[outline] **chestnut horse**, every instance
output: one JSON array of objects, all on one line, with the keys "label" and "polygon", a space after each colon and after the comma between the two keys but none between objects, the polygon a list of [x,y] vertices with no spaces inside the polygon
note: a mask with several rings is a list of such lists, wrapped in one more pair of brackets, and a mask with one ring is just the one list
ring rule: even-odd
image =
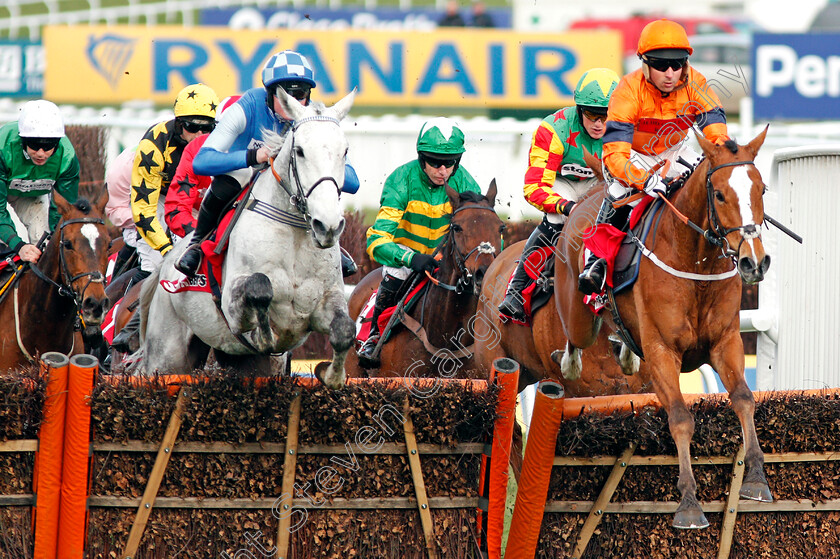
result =
[{"label": "chestnut horse", "polygon": [[[505,226],[495,212],[496,183],[493,179],[485,196],[470,192],[460,194],[446,186],[448,196],[453,211],[448,231],[438,250],[441,256],[435,278],[422,297],[409,313],[425,333],[428,344],[424,344],[415,333],[400,327],[382,347],[380,355],[381,364],[377,376],[444,377],[448,378],[468,376],[472,366],[471,347],[473,343],[473,319],[485,272],[501,249],[501,235]],[[365,276],[352,292],[348,305],[351,318],[356,319],[367,301],[382,279],[382,269],[377,268]],[[355,352],[350,352],[346,364],[348,376],[368,376],[368,372],[360,368]]]},{"label": "chestnut horse", "polygon": [[521,241],[505,249],[487,270],[478,304],[477,315],[481,319],[475,321],[476,350],[475,355],[476,364],[489,376],[492,364],[498,358],[506,357],[516,361],[520,364],[519,391],[547,377],[561,382],[567,397],[582,397],[643,392],[648,390],[641,376],[624,373],[617,363],[606,331],[600,334],[596,342],[581,355],[584,364],[581,378],[573,380],[562,380],[559,363],[555,360],[566,344],[556,304],[557,299],[555,295],[533,313],[530,328],[499,317],[498,307],[505,295],[508,283],[526,242]]},{"label": "chestnut horse", "polygon": [[101,338],[100,326],[108,306],[104,283],[110,237],[105,226],[104,209],[108,197],[106,193],[94,206],[82,198],[72,205],[54,191],[52,195],[61,217],[56,229],[36,264],[25,264],[21,269],[25,271],[15,284],[6,286],[0,305],[0,343],[4,349],[0,354],[0,371],[34,362],[39,354],[50,351],[56,351],[68,354],[85,351],[74,342],[75,331],[80,329],[85,345],[98,345]]},{"label": "chestnut horse", "polygon": [[[740,421],[744,436],[746,471],[740,494],[741,498],[768,502],[773,500],[764,473],[764,456],[757,438],[754,421],[755,402],[744,376],[744,353],[739,320],[742,280],[750,284],[761,281],[770,263],[761,241],[759,228],[764,221],[763,195],[766,187],[753,161],[766,136],[767,129],[743,147],[730,140],[720,146],[698,137],[705,158],[671,198],[673,209],[665,208],[655,239],[649,241],[634,288],[614,296],[615,308],[646,361],[641,375],[650,377],[654,390],[669,416],[669,427],[678,451],[680,503],[672,525],[678,528],[702,528],[709,525],[696,498],[696,483],[691,466],[690,445],[695,423],[680,393],[679,374],[708,363],[718,372],[729,394],[732,406]],[[563,329],[568,340],[561,367],[565,378],[576,378],[581,371],[580,350],[596,343],[602,321],[615,331],[616,325],[608,309],[598,317],[585,306],[577,285],[583,258],[580,241],[603,199],[601,194],[588,198],[573,211],[558,243],[562,264],[555,269],[555,288]],[[600,175],[598,161],[591,157],[586,162]],[[702,229],[703,235],[689,225]]]}]

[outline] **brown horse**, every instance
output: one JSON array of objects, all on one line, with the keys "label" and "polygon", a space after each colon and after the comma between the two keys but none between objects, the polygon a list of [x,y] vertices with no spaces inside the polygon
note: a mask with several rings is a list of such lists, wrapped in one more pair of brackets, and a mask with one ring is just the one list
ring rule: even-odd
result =
[{"label": "brown horse", "polygon": [[108,306],[104,285],[109,239],[103,213],[107,198],[107,193],[94,206],[82,198],[72,205],[54,191],[53,198],[61,216],[57,228],[36,264],[28,264],[23,267],[24,272],[15,285],[9,285],[0,302],[0,343],[5,349],[0,355],[0,371],[30,363],[41,353],[52,351],[67,353],[77,352],[82,349],[74,347],[74,331],[80,327],[84,344],[97,343],[101,337],[100,325]]},{"label": "brown horse", "polygon": [[[742,280],[750,284],[762,280],[771,260],[763,249],[759,227],[764,221],[763,194],[766,188],[753,161],[766,136],[766,130],[744,147],[730,141],[717,146],[698,136],[705,158],[671,198],[675,211],[665,208],[655,239],[647,242],[650,253],[642,262],[637,281],[632,289],[615,296],[615,306],[633,341],[638,345],[647,364],[641,374],[648,376],[658,397],[668,414],[670,430],[678,450],[679,472],[678,488],[683,495],[672,525],[678,528],[701,528],[709,525],[696,498],[696,484],[691,467],[689,447],[695,424],[679,390],[679,374],[709,363],[721,376],[744,434],[746,472],[739,496],[758,501],[773,501],[764,473],[764,457],[757,438],[754,421],[754,398],[744,378],[744,354],[739,325]],[[580,349],[591,346],[598,338],[602,317],[594,315],[583,303],[577,285],[582,262],[581,239],[601,203],[602,194],[585,200],[572,214],[558,245],[564,264],[555,269],[555,286],[563,328],[568,341],[561,368],[565,377],[573,378],[580,374]],[[611,329],[617,329],[608,309],[603,319]],[[601,169],[596,160],[586,162],[595,170]],[[699,228],[706,234],[700,234],[688,224]]]},{"label": "brown horse", "polygon": [[[458,193],[447,186],[447,193],[453,210],[449,229],[439,248],[440,260],[433,284],[429,286],[422,298],[408,314],[421,326],[420,336],[425,334],[428,344],[424,344],[418,336],[404,328],[399,329],[382,347],[378,376],[453,377],[469,376],[472,358],[466,355],[473,343],[471,320],[475,314],[477,301],[486,270],[501,249],[501,234],[505,227],[495,212],[496,180],[490,183],[486,196],[474,193]],[[382,269],[374,269],[355,288],[348,303],[351,318],[356,319],[373,291],[382,279]],[[355,352],[349,352],[345,367],[348,377],[368,376],[368,372],[360,368]]]},{"label": "brown horse", "polygon": [[544,378],[551,378],[562,382],[567,397],[581,397],[642,392],[648,390],[641,376],[624,374],[616,361],[606,331],[599,335],[597,341],[581,355],[584,364],[582,377],[574,380],[562,380],[559,364],[555,360],[565,346],[566,342],[556,305],[556,296],[552,295],[548,302],[534,312],[530,328],[499,317],[498,307],[505,294],[508,282],[525,245],[523,241],[506,248],[487,270],[476,314],[480,319],[475,321],[476,350],[475,355],[476,364],[489,374],[493,361],[504,356],[520,363],[519,390]]}]

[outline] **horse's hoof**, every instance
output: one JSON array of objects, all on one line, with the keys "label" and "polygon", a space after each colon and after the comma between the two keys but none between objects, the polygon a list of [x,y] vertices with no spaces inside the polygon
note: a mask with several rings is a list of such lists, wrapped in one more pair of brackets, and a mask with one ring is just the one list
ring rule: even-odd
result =
[{"label": "horse's hoof", "polygon": [[321,361],[315,367],[314,372],[317,378],[327,387],[333,389],[338,389],[344,386],[344,374],[335,374],[330,361]]},{"label": "horse's hoof", "polygon": [[678,529],[702,529],[708,527],[709,523],[702,510],[698,507],[684,510],[676,512],[672,526]]},{"label": "horse's hoof", "polygon": [[558,350],[555,350],[551,353],[550,358],[559,366],[563,365],[562,364],[563,350],[557,349]]},{"label": "horse's hoof", "polygon": [[763,483],[753,482],[747,482],[742,485],[739,494],[740,497],[745,499],[763,502],[773,502],[773,498],[768,485]]}]

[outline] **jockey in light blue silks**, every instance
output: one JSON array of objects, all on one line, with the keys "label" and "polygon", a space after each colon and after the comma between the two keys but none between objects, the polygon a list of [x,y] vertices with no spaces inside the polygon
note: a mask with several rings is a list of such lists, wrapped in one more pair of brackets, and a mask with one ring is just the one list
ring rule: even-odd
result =
[{"label": "jockey in light blue silks", "polygon": [[[200,241],[215,228],[223,210],[250,180],[255,169],[263,169],[268,165],[269,150],[263,145],[264,131],[272,131],[282,136],[290,131],[293,121],[282,109],[276,96],[280,87],[304,105],[310,103],[310,92],[316,85],[312,68],[308,60],[299,53],[287,50],[271,56],[262,72],[263,88],[250,88],[238,102],[226,110],[218,125],[194,159],[193,167],[196,174],[215,177],[202,203],[190,246],[174,266],[188,276],[194,275],[201,261]],[[343,192],[354,193],[359,189],[359,180],[352,166],[346,164]],[[342,253],[342,269],[346,272],[348,267],[354,268],[355,264]]]}]

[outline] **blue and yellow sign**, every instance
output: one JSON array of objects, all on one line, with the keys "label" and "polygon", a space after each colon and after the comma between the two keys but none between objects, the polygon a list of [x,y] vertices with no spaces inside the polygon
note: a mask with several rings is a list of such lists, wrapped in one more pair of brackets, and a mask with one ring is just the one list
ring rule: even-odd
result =
[{"label": "blue and yellow sign", "polygon": [[44,97],[60,103],[114,103],[136,99],[150,99],[159,104],[170,104],[179,90],[190,83],[203,82],[213,87],[221,98],[261,84],[260,72],[266,60],[277,51],[291,48],[307,56],[314,67],[317,84],[316,97],[330,104],[357,86],[356,106],[409,106],[523,108],[571,105],[573,88],[582,73],[591,67],[608,67],[620,72],[621,56],[620,34],[612,31],[588,31],[546,34],[463,28],[430,32],[348,31],[243,31],[220,27],[193,28],[189,34],[181,26],[50,26],[43,32],[47,56]]}]

